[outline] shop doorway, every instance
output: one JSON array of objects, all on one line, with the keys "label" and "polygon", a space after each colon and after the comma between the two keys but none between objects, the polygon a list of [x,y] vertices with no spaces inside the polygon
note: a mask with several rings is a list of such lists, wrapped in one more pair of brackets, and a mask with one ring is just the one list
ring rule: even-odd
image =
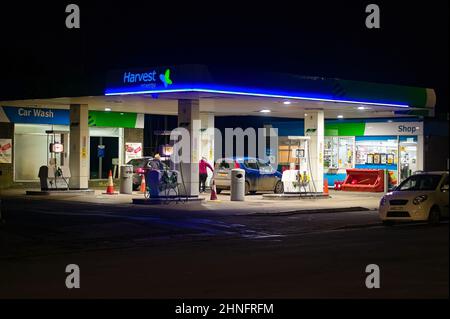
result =
[{"label": "shop doorway", "polygon": [[399,169],[400,181],[402,181],[413,174],[418,169],[417,162],[417,138],[411,137],[406,137],[408,138],[401,137],[399,141],[399,145],[400,163]]},{"label": "shop doorway", "polygon": [[117,172],[117,167],[119,155],[119,137],[104,137],[90,136],[90,179],[104,179],[108,177],[109,170],[113,170],[113,173]]}]

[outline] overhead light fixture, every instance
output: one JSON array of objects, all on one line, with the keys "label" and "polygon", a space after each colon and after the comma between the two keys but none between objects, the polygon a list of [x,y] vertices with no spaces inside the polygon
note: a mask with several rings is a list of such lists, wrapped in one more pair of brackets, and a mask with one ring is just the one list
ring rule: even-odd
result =
[{"label": "overhead light fixture", "polygon": [[262,109],[264,110],[260,110],[260,113],[271,113],[271,110],[267,109]]},{"label": "overhead light fixture", "polygon": [[284,101],[283,104],[285,105],[289,105],[293,103],[289,101],[288,101]]},{"label": "overhead light fixture", "polygon": [[107,112],[110,112],[112,109],[109,107],[105,107],[105,109],[103,109]]},{"label": "overhead light fixture", "polygon": [[342,115],[338,115],[337,118],[342,119],[345,117]]},{"label": "overhead light fixture", "polygon": [[306,113],[303,115],[306,117],[309,115]]}]

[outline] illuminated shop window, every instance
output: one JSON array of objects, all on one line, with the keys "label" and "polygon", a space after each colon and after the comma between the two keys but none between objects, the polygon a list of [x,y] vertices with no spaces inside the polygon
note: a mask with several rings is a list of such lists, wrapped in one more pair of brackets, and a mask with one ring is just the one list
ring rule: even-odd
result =
[{"label": "illuminated shop window", "polygon": [[354,168],[355,137],[325,137],[324,158],[324,168],[329,169],[339,169]]},{"label": "illuminated shop window", "polygon": [[396,165],[398,162],[398,143],[397,139],[377,139],[373,138],[375,139],[359,140],[356,141],[356,165]]}]

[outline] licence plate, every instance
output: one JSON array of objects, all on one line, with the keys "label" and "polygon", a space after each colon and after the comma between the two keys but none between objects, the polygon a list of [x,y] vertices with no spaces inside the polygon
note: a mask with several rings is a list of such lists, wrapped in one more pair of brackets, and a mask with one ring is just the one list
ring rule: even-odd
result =
[{"label": "licence plate", "polygon": [[393,211],[403,211],[404,209],[404,208],[400,206],[401,207],[397,206],[395,207],[390,207],[390,210]]},{"label": "licence plate", "polygon": [[226,173],[218,173],[218,176],[225,177],[229,174]]}]

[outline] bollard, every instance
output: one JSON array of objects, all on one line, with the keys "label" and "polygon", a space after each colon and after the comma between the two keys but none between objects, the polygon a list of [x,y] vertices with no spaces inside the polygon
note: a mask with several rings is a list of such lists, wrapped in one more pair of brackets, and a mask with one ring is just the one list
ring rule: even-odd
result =
[{"label": "bollard", "polygon": [[384,193],[387,193],[389,190],[389,171],[386,169],[384,169]]}]

